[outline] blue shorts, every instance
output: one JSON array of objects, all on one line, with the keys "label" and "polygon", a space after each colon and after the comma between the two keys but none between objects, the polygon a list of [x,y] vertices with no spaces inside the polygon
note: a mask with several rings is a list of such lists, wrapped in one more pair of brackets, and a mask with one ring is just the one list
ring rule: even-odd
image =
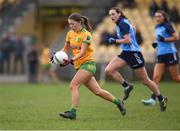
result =
[{"label": "blue shorts", "polygon": [[118,57],[124,60],[124,62],[125,60],[127,64],[133,69],[137,69],[143,67],[144,67],[144,60],[143,56],[141,52],[131,51],[124,51],[119,55],[118,56]]},{"label": "blue shorts", "polygon": [[176,53],[167,53],[169,54],[159,55],[157,56],[156,63],[163,63],[167,66],[169,66],[173,65],[178,64],[179,60],[178,54]]}]

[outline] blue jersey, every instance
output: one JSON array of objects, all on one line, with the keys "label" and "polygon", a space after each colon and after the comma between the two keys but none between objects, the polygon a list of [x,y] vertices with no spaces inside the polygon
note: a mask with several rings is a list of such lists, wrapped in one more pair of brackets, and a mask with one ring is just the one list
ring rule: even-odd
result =
[{"label": "blue jersey", "polygon": [[121,44],[121,47],[123,51],[134,51],[141,52],[141,50],[138,44],[137,43],[135,36],[135,34],[133,28],[128,19],[124,18],[120,18],[116,24],[117,24],[116,29],[118,39],[123,39],[124,35],[129,34],[130,34],[131,39],[131,43],[128,44],[124,43]]},{"label": "blue jersey", "polygon": [[[171,24],[169,23],[161,23],[163,24],[158,24],[155,28],[155,33],[156,39],[158,35],[160,35],[164,37],[165,38],[171,37],[174,32],[175,32]],[[157,51],[157,55],[162,55],[172,53],[176,53],[177,51],[175,46],[173,42],[167,42],[157,41],[158,46]]]}]

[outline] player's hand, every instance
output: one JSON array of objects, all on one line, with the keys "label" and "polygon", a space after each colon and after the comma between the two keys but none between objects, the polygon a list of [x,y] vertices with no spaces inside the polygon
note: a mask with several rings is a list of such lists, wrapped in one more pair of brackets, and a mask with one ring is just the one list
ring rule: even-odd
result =
[{"label": "player's hand", "polygon": [[74,65],[73,61],[74,63],[74,60],[72,59],[67,59],[69,60],[64,59],[65,63],[68,64]]},{"label": "player's hand", "polygon": [[153,42],[152,45],[153,48],[155,49],[157,46],[157,42]]},{"label": "player's hand", "polygon": [[73,59],[63,59],[65,63],[64,64],[60,64],[61,67],[67,66],[68,64],[72,64],[73,66]]},{"label": "player's hand", "polygon": [[164,42],[165,40],[165,38],[163,36],[159,35],[157,37],[158,42],[159,41]]},{"label": "player's hand", "polygon": [[111,38],[108,39],[108,41],[111,45],[112,44],[116,43],[116,39],[111,37]]}]

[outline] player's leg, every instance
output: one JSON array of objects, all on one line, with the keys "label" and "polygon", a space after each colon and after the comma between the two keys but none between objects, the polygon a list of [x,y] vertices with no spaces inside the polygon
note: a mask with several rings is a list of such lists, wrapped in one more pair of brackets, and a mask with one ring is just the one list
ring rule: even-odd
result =
[{"label": "player's leg", "polygon": [[126,61],[119,57],[122,56],[123,52],[120,56],[117,56],[113,58],[107,66],[105,70],[106,74],[110,75],[112,77],[124,87],[124,91],[125,95],[123,99],[126,100],[129,96],[130,93],[133,88],[133,86],[126,81],[124,79],[121,75],[118,70],[119,69],[123,67],[127,66],[127,65]]},{"label": "player's leg", "polygon": [[[159,89],[159,84],[162,78],[165,68],[165,64],[163,63],[156,63],[154,69],[153,76],[153,80],[157,85]],[[156,96],[152,91],[151,98],[146,100],[142,100],[142,103],[145,105],[155,105],[156,103]]]},{"label": "player's leg", "polygon": [[153,80],[157,85],[159,88],[159,85],[165,70],[165,64],[163,63],[159,63],[155,64],[153,75]]},{"label": "player's leg", "polygon": [[126,110],[123,103],[121,102],[119,98],[115,98],[112,94],[105,90],[101,88],[97,82],[94,77],[91,77],[84,85],[91,91],[96,95],[99,96],[104,99],[114,103],[115,104],[116,104],[120,111],[122,115],[125,115],[126,114]]},{"label": "player's leg", "polygon": [[180,81],[179,66],[177,63],[176,65],[174,65],[168,66],[168,69],[170,73],[172,79],[177,82],[179,83]]},{"label": "player's leg", "polygon": [[39,70],[38,76],[38,80],[39,82],[43,82],[45,73],[44,65],[41,64]]},{"label": "player's leg", "polygon": [[80,85],[81,85],[86,82],[93,76],[93,74],[85,70],[81,69],[80,68],[73,78],[70,84],[71,94],[71,108],[70,110],[63,113],[60,113],[60,117],[61,116],[65,118],[74,119],[76,119],[76,112],[79,101],[79,89]]},{"label": "player's leg", "polygon": [[160,89],[159,91],[158,87],[155,82],[154,82],[149,78],[147,73],[145,67],[142,67],[135,70],[135,72],[137,77],[141,80],[142,80],[143,83],[157,96],[159,101],[160,101],[160,103],[161,111],[165,111],[166,109],[167,98],[163,96],[160,94]]},{"label": "player's leg", "polygon": [[126,81],[124,79],[118,71],[118,69],[126,66],[127,64],[124,60],[116,56],[116,57],[113,58],[110,62],[105,69],[105,72],[109,75],[113,77],[116,81],[122,84],[124,83],[122,82]]},{"label": "player's leg", "polygon": [[158,89],[157,85],[151,80],[150,80],[146,71],[145,67],[142,67],[134,70],[137,77],[141,80],[142,80],[143,84],[144,84],[149,87],[149,88],[152,92],[156,94],[156,96],[160,95],[160,91]]},{"label": "player's leg", "polygon": [[72,80],[70,84],[71,93],[72,97],[72,105],[70,106],[75,107],[79,106],[78,105],[79,99],[79,86],[86,82],[92,75],[91,73],[85,70],[81,69],[79,69],[79,70],[76,74]]},{"label": "player's leg", "polygon": [[169,54],[168,57],[167,66],[170,73],[172,79],[177,82],[179,83],[180,81],[179,66],[178,62],[179,64],[179,60],[178,53],[171,53],[173,54]]},{"label": "player's leg", "polygon": [[56,67],[57,69],[56,65],[51,64],[51,66],[49,72],[50,75],[52,80],[54,81],[52,82],[57,82],[58,80],[57,74],[56,71]]}]

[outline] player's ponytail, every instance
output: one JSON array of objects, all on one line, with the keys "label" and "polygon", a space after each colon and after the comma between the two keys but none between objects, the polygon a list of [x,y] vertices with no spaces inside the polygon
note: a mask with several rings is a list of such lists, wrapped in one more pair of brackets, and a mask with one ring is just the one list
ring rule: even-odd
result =
[{"label": "player's ponytail", "polygon": [[87,17],[85,16],[80,15],[82,14],[76,13],[72,13],[69,17],[68,19],[71,19],[78,22],[81,22],[82,26],[85,26],[86,29],[91,32],[92,30],[92,28]]},{"label": "player's ponytail", "polygon": [[82,16],[81,19],[82,17],[82,22],[83,24],[89,32],[92,32],[92,28],[88,19],[86,16]]}]

